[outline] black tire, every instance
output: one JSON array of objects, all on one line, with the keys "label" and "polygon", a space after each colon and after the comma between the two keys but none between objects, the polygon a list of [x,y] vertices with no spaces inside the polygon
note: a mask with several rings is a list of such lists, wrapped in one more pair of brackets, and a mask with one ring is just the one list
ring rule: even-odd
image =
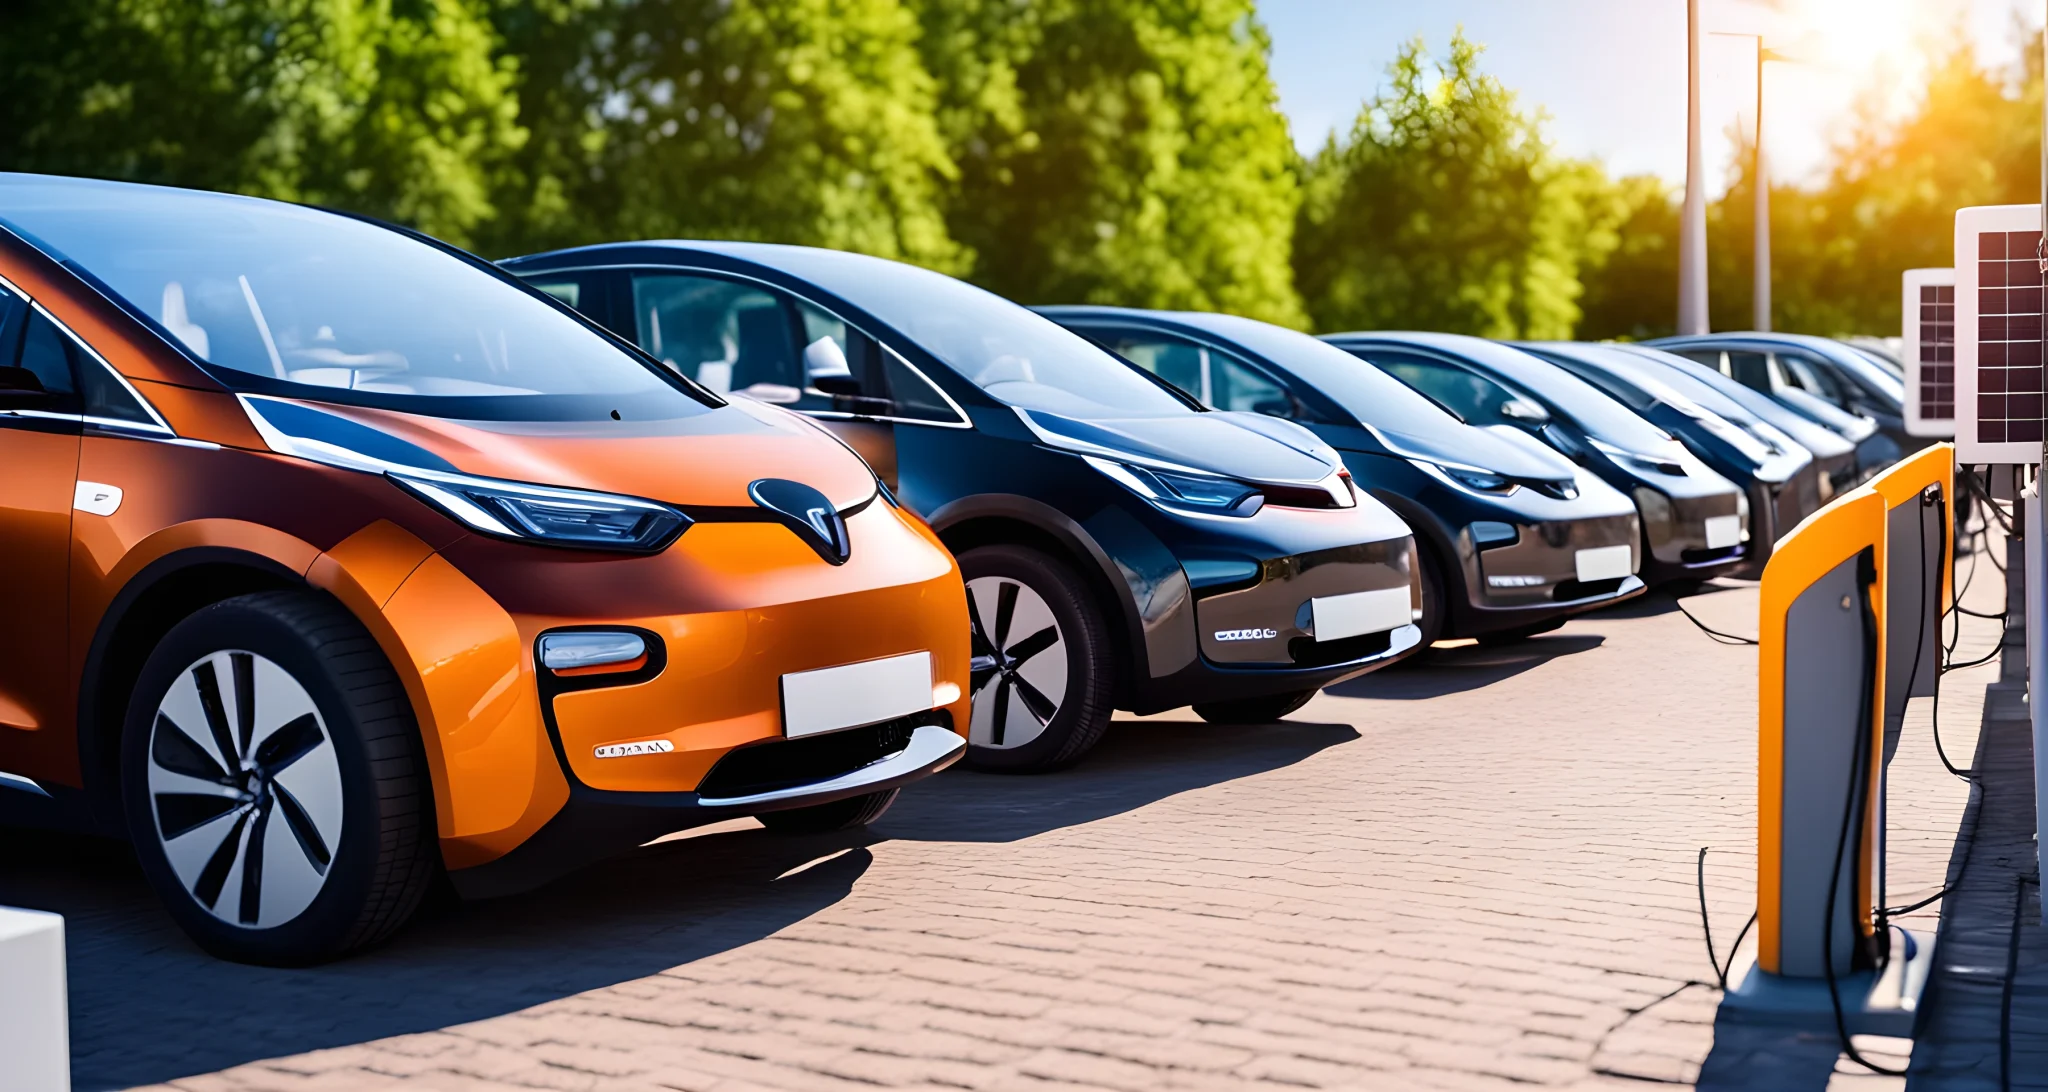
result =
[{"label": "black tire", "polygon": [[[122,742],[122,793],[131,837],[143,870],[171,916],[207,952],[236,962],[288,966],[325,962],[388,937],[416,911],[439,869],[429,776],[409,698],[374,639],[346,609],[316,592],[292,590],[245,595],[207,606],[174,626],[147,658],[128,706]],[[181,732],[180,720],[200,722]]]},{"label": "black tire", "polygon": [[[971,720],[966,762],[978,770],[1045,773],[1074,763],[1100,740],[1113,713],[1114,664],[1107,627],[1081,578],[1062,562],[1038,550],[1011,544],[972,548],[958,557],[968,587],[976,669],[971,686],[977,709]],[[1000,606],[1005,596],[1011,597],[1011,614],[1005,617]],[[1029,733],[1020,739],[1011,717]],[[980,601],[986,599],[991,617],[984,618]]]},{"label": "black tire", "polygon": [[1307,704],[1320,691],[1312,689],[1304,691],[1222,702],[1195,704],[1192,709],[1205,721],[1218,724],[1259,724],[1276,722]]},{"label": "black tire", "polygon": [[1420,632],[1420,640],[1415,654],[1410,659],[1429,654],[1434,643],[1445,638],[1447,631],[1448,592],[1444,575],[1432,549],[1418,539],[1414,552],[1420,566],[1422,614],[1416,623]]},{"label": "black tire", "polygon": [[821,805],[763,813],[756,817],[766,829],[776,833],[793,834],[827,833],[864,827],[880,818],[896,800],[899,790],[889,789],[883,791],[849,798]]}]

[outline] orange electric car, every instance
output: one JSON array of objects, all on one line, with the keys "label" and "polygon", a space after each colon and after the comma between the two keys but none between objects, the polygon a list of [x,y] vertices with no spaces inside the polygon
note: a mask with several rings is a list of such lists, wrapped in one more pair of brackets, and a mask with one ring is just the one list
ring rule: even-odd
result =
[{"label": "orange electric car", "polygon": [[807,419],[758,402],[721,400],[490,264],[403,230],[338,214],[240,197],[105,182],[0,174],[0,773],[0,821],[125,833],[172,916],[206,949],[233,960],[298,964],[332,957],[391,933],[442,868],[465,896],[512,893],[649,838],[718,819],[755,814],[772,831],[833,829],[871,822],[904,784],[950,764],[965,747],[970,624],[959,569],[928,528],[903,511],[858,456]]}]

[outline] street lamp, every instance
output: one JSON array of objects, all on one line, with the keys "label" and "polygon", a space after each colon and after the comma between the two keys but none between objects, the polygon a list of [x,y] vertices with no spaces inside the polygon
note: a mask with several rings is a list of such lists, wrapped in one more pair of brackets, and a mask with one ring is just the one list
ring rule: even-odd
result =
[{"label": "street lamp", "polygon": [[1754,221],[1753,328],[1758,331],[1771,331],[1771,292],[1769,179],[1766,168],[1763,121],[1764,107],[1764,65],[1773,61],[1791,61],[1791,57],[1767,47],[1759,33],[1711,32],[1717,36],[1753,39],[1756,44],[1756,111],[1754,134],[1752,179],[1754,186]]},{"label": "street lamp", "polygon": [[1686,186],[1679,227],[1678,302],[1676,332],[1683,336],[1709,333],[1706,249],[1706,217],[1700,124],[1700,76],[1698,0],[1687,0],[1687,41],[1688,73]]}]

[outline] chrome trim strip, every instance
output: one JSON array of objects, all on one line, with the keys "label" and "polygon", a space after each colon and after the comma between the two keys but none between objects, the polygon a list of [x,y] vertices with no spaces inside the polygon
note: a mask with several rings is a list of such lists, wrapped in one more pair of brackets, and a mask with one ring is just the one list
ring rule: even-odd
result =
[{"label": "chrome trim strip", "polygon": [[19,775],[0,771],[0,788],[12,789],[29,793],[49,799],[49,793],[32,779]]},{"label": "chrome trim strip", "polygon": [[801,800],[809,796],[844,792],[927,771],[932,771],[951,762],[964,752],[967,740],[951,730],[933,725],[924,725],[914,729],[911,740],[903,751],[829,780],[747,796],[718,798],[700,797],[699,804],[706,807],[742,807]]}]

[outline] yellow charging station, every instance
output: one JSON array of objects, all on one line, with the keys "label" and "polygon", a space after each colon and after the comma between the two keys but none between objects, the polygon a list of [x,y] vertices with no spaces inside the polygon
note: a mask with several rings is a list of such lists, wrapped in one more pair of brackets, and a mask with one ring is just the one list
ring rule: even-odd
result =
[{"label": "yellow charging station", "polygon": [[1853,1033],[1910,1036],[1933,955],[1932,937],[1880,924],[1883,889],[1884,773],[1909,696],[1931,694],[1939,668],[1939,622],[1953,569],[1950,527],[1954,448],[1940,443],[1920,452],[1812,515],[1778,545],[1761,580],[1759,639],[1758,944],[1752,969],[1731,979],[1724,1006],[1738,1018]]}]

